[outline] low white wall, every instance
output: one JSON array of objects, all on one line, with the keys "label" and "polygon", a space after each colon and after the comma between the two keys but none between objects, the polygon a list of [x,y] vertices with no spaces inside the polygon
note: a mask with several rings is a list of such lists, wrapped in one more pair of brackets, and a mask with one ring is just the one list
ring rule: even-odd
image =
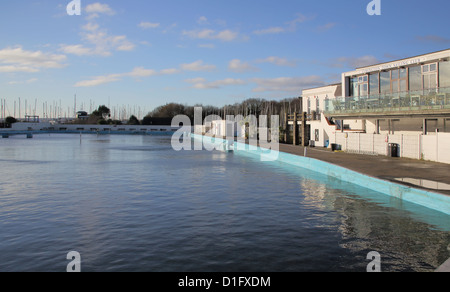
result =
[{"label": "low white wall", "polygon": [[91,125],[61,124],[39,123],[14,123],[9,131],[65,131],[88,132],[94,132],[98,131],[103,132],[111,131],[112,132],[164,132],[175,131],[179,129],[179,127],[164,126],[150,125],[147,126],[143,125]]},{"label": "low white wall", "polygon": [[345,133],[337,132],[335,135],[336,144],[340,145],[343,151],[354,153],[380,155],[389,155],[388,150],[389,143],[394,143],[399,145],[399,151],[398,155],[401,157],[416,159],[421,159],[450,164],[450,133],[436,133],[428,135],[424,135],[420,134],[416,135],[411,134],[409,135],[399,134],[393,135],[354,133]]}]

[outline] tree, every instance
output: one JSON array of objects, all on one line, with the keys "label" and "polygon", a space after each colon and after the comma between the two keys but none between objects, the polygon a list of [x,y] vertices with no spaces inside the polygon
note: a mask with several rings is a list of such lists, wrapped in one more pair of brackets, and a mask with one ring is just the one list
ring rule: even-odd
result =
[{"label": "tree", "polygon": [[110,117],[110,109],[104,105],[100,106],[99,107],[99,108],[92,113],[92,115],[101,118],[106,119]]},{"label": "tree", "polygon": [[127,123],[129,125],[140,125],[140,122],[136,116],[132,115],[129,119]]},{"label": "tree", "polygon": [[160,106],[147,115],[153,118],[172,118],[178,115],[183,115],[185,112],[185,106],[181,104],[174,103],[170,103],[163,106]]},{"label": "tree", "polygon": [[13,117],[9,116],[5,119],[5,123],[10,125],[15,123],[18,121]]}]

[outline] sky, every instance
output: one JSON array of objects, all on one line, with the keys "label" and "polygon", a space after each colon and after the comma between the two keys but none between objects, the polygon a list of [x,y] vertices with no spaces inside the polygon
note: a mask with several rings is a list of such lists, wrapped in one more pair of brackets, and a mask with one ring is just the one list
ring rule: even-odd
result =
[{"label": "sky", "polygon": [[22,106],[42,116],[52,108],[60,107],[61,112],[74,113],[74,109],[88,111],[103,104],[112,107],[126,106],[146,113],[158,106],[173,102],[191,105],[199,104],[220,106],[237,103],[249,98],[259,98],[274,100],[301,96],[303,89],[339,82],[341,73],[363,66],[405,58],[450,48],[450,19],[448,15],[450,4],[449,0],[381,0],[381,15],[370,16],[366,11],[370,0],[325,0],[319,1],[285,0],[270,1],[266,0],[163,0],[81,0],[81,15],[68,15],[67,6],[71,0],[17,0],[0,2],[0,97],[6,105],[7,115],[17,114],[19,98]]}]

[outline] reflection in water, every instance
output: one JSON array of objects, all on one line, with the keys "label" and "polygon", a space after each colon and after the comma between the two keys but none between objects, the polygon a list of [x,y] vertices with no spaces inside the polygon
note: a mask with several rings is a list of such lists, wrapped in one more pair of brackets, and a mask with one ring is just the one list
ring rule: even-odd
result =
[{"label": "reflection in water", "polygon": [[339,229],[343,237],[341,244],[344,248],[353,250],[356,253],[363,254],[372,250],[381,253],[383,260],[383,265],[389,267],[390,271],[422,271],[431,270],[442,263],[442,258],[448,257],[449,253],[442,249],[450,240],[450,234],[446,232],[435,233],[427,224],[415,222],[410,218],[403,216],[402,212],[389,208],[381,207],[357,198],[352,199],[347,199],[339,198],[335,203],[336,211],[340,213],[343,219]]},{"label": "reflection in water", "polygon": [[382,256],[383,267],[388,267],[389,271],[423,271],[432,270],[441,264],[443,259],[450,256],[449,252],[442,248],[450,243],[450,223],[447,217],[447,223],[440,227],[448,231],[436,233],[428,224],[415,222],[411,217],[405,217],[402,211],[387,207],[363,199],[357,195],[340,196],[337,191],[330,190],[314,181],[305,179],[301,184],[305,200],[301,203],[307,203],[321,211],[336,212],[339,216],[335,217],[338,222],[337,227],[342,237],[339,243],[340,246],[360,256],[364,256],[371,251],[378,251]]},{"label": "reflection in water", "polygon": [[429,189],[438,190],[450,190],[450,184],[443,183],[435,181],[426,180],[422,179],[406,178],[397,178],[394,180],[398,181]]}]

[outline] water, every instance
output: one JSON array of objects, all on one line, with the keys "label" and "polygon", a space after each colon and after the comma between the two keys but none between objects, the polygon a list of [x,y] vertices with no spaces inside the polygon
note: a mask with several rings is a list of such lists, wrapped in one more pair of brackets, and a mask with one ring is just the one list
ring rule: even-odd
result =
[{"label": "water", "polygon": [[81,141],[79,135],[35,135],[33,139],[18,136],[0,140],[0,271],[65,271],[69,261],[65,258],[69,251],[78,251],[82,256],[82,271],[258,272],[342,271],[365,272],[370,261],[365,258],[370,251],[381,253],[383,271],[433,271],[450,257],[450,217],[331,178],[274,162],[263,163],[256,157],[247,154],[200,151],[172,151],[169,137],[133,136],[83,136]]}]

